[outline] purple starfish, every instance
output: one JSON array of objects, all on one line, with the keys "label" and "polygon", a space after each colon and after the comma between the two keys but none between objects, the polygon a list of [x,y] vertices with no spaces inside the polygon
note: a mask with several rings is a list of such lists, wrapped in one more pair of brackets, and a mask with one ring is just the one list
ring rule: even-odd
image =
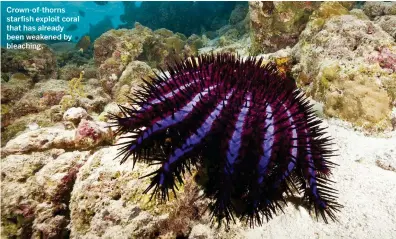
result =
[{"label": "purple starfish", "polygon": [[123,155],[121,163],[133,156],[134,162],[141,160],[160,163],[160,168],[147,176],[151,176],[151,183],[144,193],[154,189],[154,194],[162,199],[168,198],[168,191],[177,189],[176,181],[183,183],[182,175],[193,165],[198,165],[207,177],[204,187],[206,195],[214,200],[210,206],[212,214],[220,221],[225,218],[228,224],[235,213],[250,221],[250,225],[261,224],[264,217],[268,220],[285,205],[284,193],[305,192],[304,197],[310,207],[327,222],[327,216],[334,220],[334,211],[338,211],[341,206],[336,201],[336,191],[329,186],[330,168],[335,165],[327,159],[332,155],[330,138],[323,137],[323,129],[318,126],[322,122],[314,116],[311,106],[294,84],[293,79],[281,76],[273,64],[262,65],[262,60],[251,58],[243,60],[231,54],[203,55],[196,59],[190,58],[169,68],[169,74],[152,78],[150,83],[145,81],[142,92],[136,92],[137,100],[131,100],[140,109],[121,107],[123,117],[112,115],[119,133],[131,132],[136,133],[121,149],[119,155]]}]

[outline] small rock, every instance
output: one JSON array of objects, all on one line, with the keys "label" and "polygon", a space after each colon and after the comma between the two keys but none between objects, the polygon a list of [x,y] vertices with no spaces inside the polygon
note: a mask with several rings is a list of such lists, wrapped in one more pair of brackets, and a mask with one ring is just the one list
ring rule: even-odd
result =
[{"label": "small rock", "polygon": [[112,137],[112,133],[110,129],[111,128],[106,128],[107,124],[103,122],[98,122],[90,121],[83,119],[82,119],[79,124],[76,130],[75,135],[75,139],[76,147],[81,148],[89,148],[97,146],[102,144],[111,142]]},{"label": "small rock", "polygon": [[63,116],[63,120],[68,121],[70,121],[76,125],[78,125],[81,120],[83,119],[87,119],[88,115],[88,114],[85,109],[84,109],[80,107],[73,107],[71,108],[70,108],[65,112]]},{"label": "small rock", "polygon": [[38,124],[35,122],[28,124],[27,127],[29,130],[35,130],[40,128]]},{"label": "small rock", "polygon": [[51,121],[56,122],[57,122],[61,121],[63,117],[62,114],[62,107],[59,105],[55,105],[50,108],[50,115]]}]

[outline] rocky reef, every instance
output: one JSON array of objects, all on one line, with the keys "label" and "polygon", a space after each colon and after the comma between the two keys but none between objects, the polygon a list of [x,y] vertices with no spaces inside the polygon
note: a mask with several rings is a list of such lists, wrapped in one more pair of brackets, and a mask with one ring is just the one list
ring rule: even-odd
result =
[{"label": "rocky reef", "polygon": [[251,46],[251,52],[254,54],[266,52],[273,52],[286,47],[287,46],[292,46],[297,43],[299,34],[304,28],[309,19],[309,17],[314,10],[321,4],[317,2],[249,2],[250,24],[252,29],[251,34],[252,45]]},{"label": "rocky reef", "polygon": [[[293,73],[301,87],[306,88],[306,92],[315,99],[324,103],[324,110],[326,115],[343,119],[352,122],[356,125],[367,129],[378,130],[383,130],[390,127],[390,117],[394,101],[394,84],[396,77],[394,66],[396,55],[395,40],[379,26],[366,19],[362,19],[355,15],[341,14],[339,13],[349,11],[336,2],[322,3],[318,10],[311,16],[311,20],[299,37],[299,41],[293,49],[293,57],[297,64],[293,66]],[[336,6],[344,11],[335,11],[327,15],[323,12],[328,12]]]},{"label": "rocky reef", "polygon": [[35,81],[51,78],[56,78],[57,74],[57,63],[55,55],[51,48],[44,44],[40,44],[41,50],[30,49],[16,50],[11,50],[3,48],[1,50],[2,81],[3,80],[7,81],[12,74],[17,73],[21,73],[25,74],[31,78]]},{"label": "rocky reef", "polygon": [[[135,19],[125,12],[125,29],[112,29],[96,37],[91,49],[82,52],[73,45],[58,44],[42,45],[42,51],[2,49],[1,88],[1,234],[1,238],[244,238],[283,237],[300,238],[315,237],[382,238],[395,237],[396,216],[394,212],[396,192],[396,38],[395,2],[236,2],[224,16],[214,19],[211,11],[202,21],[203,29],[187,21],[179,26],[181,30],[171,30],[167,25],[161,26],[156,22],[135,23]],[[160,69],[187,55],[195,56],[215,52],[231,52],[245,57],[252,55],[267,62],[274,62],[281,73],[293,77],[312,102],[317,116],[321,118],[328,134],[334,138],[333,148],[338,151],[332,160],[339,165],[333,171],[333,179],[339,192],[339,201],[345,206],[337,216],[339,222],[326,224],[315,219],[298,198],[286,198],[286,211],[259,227],[251,228],[238,220],[228,228],[212,226],[208,210],[209,200],[202,198],[203,192],[200,186],[202,175],[193,168],[191,174],[186,173],[186,183],[179,186],[178,194],[165,203],[150,199],[151,194],[142,194],[150,180],[139,178],[159,166],[137,163],[132,171],[133,162],[129,160],[120,166],[120,159],[116,159],[117,147],[111,145],[126,140],[114,135],[113,128],[109,127],[109,114],[122,115],[118,105],[132,106],[128,97],[134,99],[139,91],[141,82],[162,73]]]},{"label": "rocky reef", "polygon": [[[136,60],[145,62],[149,67],[156,68],[165,68],[166,64],[181,60],[185,55],[198,55],[198,50],[203,44],[201,38],[193,34],[188,38],[182,34],[173,32],[166,29],[159,29],[154,31],[137,23],[133,29],[128,29],[112,30],[105,33],[95,41],[94,48],[95,63],[98,67],[99,76],[103,86],[107,92],[111,92],[126,68],[130,71],[131,66],[127,67],[131,62]],[[125,81],[125,75],[122,80]]]}]

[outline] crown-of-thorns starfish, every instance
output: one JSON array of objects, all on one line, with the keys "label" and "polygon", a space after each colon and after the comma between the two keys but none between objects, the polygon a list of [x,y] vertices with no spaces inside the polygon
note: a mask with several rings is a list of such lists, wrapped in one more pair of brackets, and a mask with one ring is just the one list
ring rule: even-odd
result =
[{"label": "crown-of-thorns starfish", "polygon": [[132,104],[139,106],[128,108],[120,106],[123,116],[112,116],[119,133],[135,132],[120,150],[119,156],[123,156],[121,163],[132,156],[134,162],[143,160],[161,165],[157,170],[146,176],[151,176],[151,183],[144,193],[153,189],[153,195],[163,199],[168,198],[170,189],[175,193],[176,182],[183,183],[183,175],[193,165],[203,166],[208,179],[204,186],[206,196],[212,198],[214,202],[210,205],[211,213],[221,222],[224,218],[228,224],[237,213],[242,219],[247,219],[252,226],[269,219],[284,206],[285,194],[303,193],[308,206],[327,222],[327,217],[335,220],[335,213],[341,206],[336,201],[336,191],[329,186],[330,170],[335,164],[327,160],[332,154],[330,138],[324,136],[323,128],[318,125],[322,122],[313,115],[312,107],[299,90],[295,87],[293,79],[279,76],[275,65],[269,64],[262,66],[264,60],[251,58],[245,60],[230,54],[217,55],[204,55],[197,58],[189,58],[168,68],[169,72],[151,79],[151,83],[145,81],[140,92],[136,92]]}]

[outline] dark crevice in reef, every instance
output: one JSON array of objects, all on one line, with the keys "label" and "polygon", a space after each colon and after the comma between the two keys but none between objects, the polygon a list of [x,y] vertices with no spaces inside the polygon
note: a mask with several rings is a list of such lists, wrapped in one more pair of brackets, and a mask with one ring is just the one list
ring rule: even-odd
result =
[{"label": "dark crevice in reef", "polygon": [[[57,238],[70,238],[70,231],[67,227],[71,220],[70,216],[71,212],[69,207],[71,198],[71,193],[73,189],[79,170],[83,164],[79,164],[69,169],[68,173],[61,179],[61,183],[58,187],[57,192],[52,199],[52,203],[59,206],[53,211],[53,216],[59,215],[65,217],[65,221],[60,229],[59,233],[57,233]],[[65,204],[65,207],[61,206]]]}]

